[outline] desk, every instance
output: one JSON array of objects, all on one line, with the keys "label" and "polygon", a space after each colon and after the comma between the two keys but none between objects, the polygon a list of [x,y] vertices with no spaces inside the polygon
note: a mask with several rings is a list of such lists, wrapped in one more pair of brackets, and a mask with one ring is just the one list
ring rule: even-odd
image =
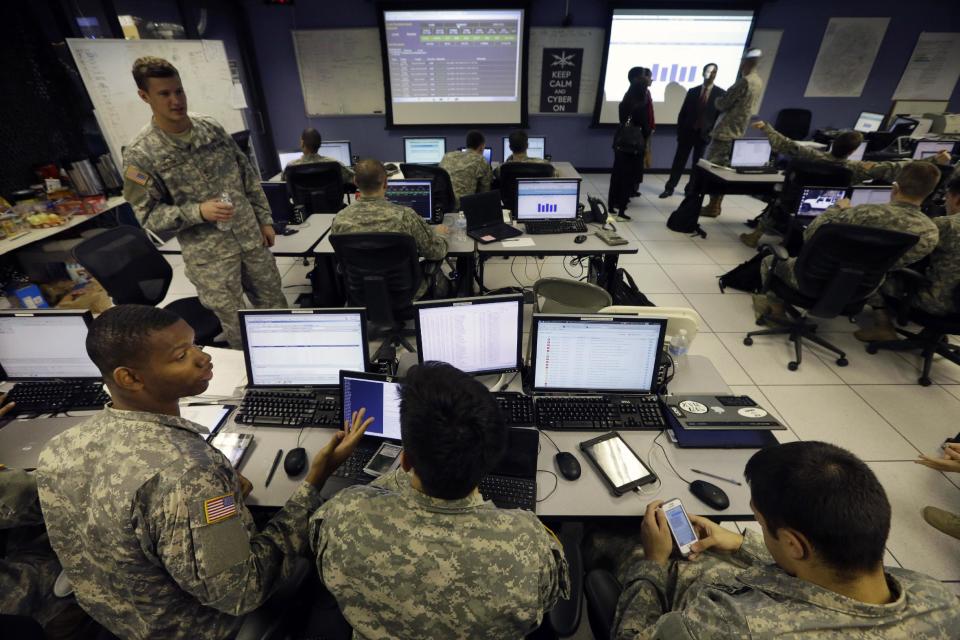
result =
[{"label": "desk", "polygon": [[0,255],[8,253],[42,240],[46,239],[83,224],[126,203],[122,197],[116,196],[108,199],[105,208],[97,213],[85,215],[75,215],[65,224],[60,226],[40,229],[31,229],[24,235],[10,239],[0,240]]},{"label": "desk", "polygon": [[[451,233],[447,238],[448,246],[448,255],[458,256],[473,256],[475,249],[475,241],[467,237],[461,240],[454,239],[452,230]],[[314,248],[312,252],[317,255],[334,255],[334,250],[328,233],[321,240]],[[443,223],[449,227],[452,227],[456,214],[449,213],[444,216]],[[322,214],[325,215],[336,215],[334,214]]]},{"label": "desk", "polygon": [[[274,255],[280,257],[300,257],[307,258],[324,237],[329,229],[335,214],[313,214],[301,225],[288,225],[288,228],[299,230],[296,234],[286,236],[277,234],[274,246],[270,249]],[[158,248],[161,254],[181,254],[182,252],[178,238],[174,237]]]}]

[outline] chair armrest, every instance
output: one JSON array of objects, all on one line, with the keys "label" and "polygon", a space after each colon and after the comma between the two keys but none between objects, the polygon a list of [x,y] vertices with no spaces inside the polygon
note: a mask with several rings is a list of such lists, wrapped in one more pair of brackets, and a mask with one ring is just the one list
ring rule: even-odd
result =
[{"label": "chair armrest", "polygon": [[579,522],[563,523],[558,536],[562,545],[569,569],[570,587],[570,598],[558,600],[549,614],[549,622],[555,633],[560,637],[572,636],[578,629],[581,617],[581,604],[583,592],[583,557],[581,549],[581,544],[583,536],[583,524]]},{"label": "chair armrest", "polygon": [[921,287],[928,286],[932,283],[923,273],[907,267],[894,269],[888,272],[888,277],[898,278],[902,279],[912,287]]},{"label": "chair armrest", "polygon": [[922,273],[911,268],[903,267],[889,271],[886,280],[890,285],[882,288],[882,297],[890,306],[897,323],[903,325],[907,323],[913,300],[919,290],[931,284],[930,280]]}]

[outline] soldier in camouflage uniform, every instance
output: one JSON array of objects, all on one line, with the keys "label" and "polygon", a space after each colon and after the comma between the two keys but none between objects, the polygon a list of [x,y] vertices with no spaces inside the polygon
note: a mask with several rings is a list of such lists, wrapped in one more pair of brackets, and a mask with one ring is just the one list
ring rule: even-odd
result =
[{"label": "soldier in camouflage uniform", "polygon": [[40,455],[37,476],[39,495],[52,545],[74,587],[77,601],[91,616],[118,637],[206,640],[233,637],[243,621],[241,616],[257,608],[290,573],[296,558],[308,552],[307,527],[308,517],[322,502],[318,489],[355,446],[365,427],[338,435],[316,455],[303,483],[262,531],[258,531],[243,500],[251,487],[223,455],[204,440],[205,428],[179,416],[179,399],[204,392],[213,374],[210,358],[194,345],[192,328],[165,309],[135,305],[118,305],[94,320],[87,338],[87,353],[103,374],[113,402],[98,415],[50,440]]},{"label": "soldier in camouflage uniform", "polygon": [[[541,158],[527,156],[528,144],[528,136],[524,130],[518,130],[511,133],[509,137],[509,146],[512,153],[504,160],[504,164],[515,162],[526,163],[532,163],[551,164],[548,160]],[[500,168],[499,165],[493,174],[499,179],[499,172]],[[559,178],[559,173],[554,167],[553,176]]]},{"label": "soldier in camouflage uniform", "polygon": [[[319,155],[318,151],[322,143],[322,138],[320,133],[314,128],[305,128],[301,135],[300,146],[303,155],[299,158],[288,163],[287,167],[304,164],[326,162],[335,162],[341,165],[341,176],[344,186],[353,183],[353,172],[334,158]],[[284,168],[284,180],[286,176],[286,168]]]},{"label": "soldier in camouflage uniform", "polygon": [[690,560],[671,560],[672,538],[658,500],[648,507],[641,529],[643,556],[637,551],[629,566],[617,607],[612,637],[616,640],[647,638],[662,640],[727,640],[731,638],[775,638],[867,640],[954,639],[960,626],[960,607],[954,594],[942,582],[910,570],[883,567],[884,549],[890,525],[891,509],[883,488],[869,467],[849,452],[824,442],[795,442],[759,451],[748,462],[745,473],[751,489],[751,503],[763,533],[762,539],[752,531],[743,536],[699,516],[690,516],[699,537]]},{"label": "soldier in camouflage uniform", "polygon": [[[175,230],[181,244],[186,274],[197,290],[201,303],[217,315],[232,349],[242,348],[237,310],[243,307],[243,293],[258,308],[287,308],[275,259],[269,250],[275,238],[270,209],[251,164],[224,129],[211,118],[188,113],[186,99],[177,70],[166,60],[150,57],[137,59],[132,70],[140,97],[153,108],[153,120],[124,149],[124,198],[131,204],[141,226],[155,232]],[[229,196],[230,203],[221,200],[223,192]]]},{"label": "soldier in camouflage uniform", "polygon": [[[726,93],[715,100],[715,106],[720,113],[711,133],[711,142],[707,152],[706,160],[718,165],[729,166],[733,140],[743,136],[762,90],[763,82],[756,70],[762,53],[759,49],[750,49],[743,58],[740,69],[741,77]],[[701,216],[718,217],[721,212],[722,195],[712,195],[709,204],[701,210]]]},{"label": "soldier in camouflage uniform", "polygon": [[490,191],[493,177],[492,169],[483,156],[485,144],[485,139],[482,133],[472,129],[466,136],[466,151],[453,151],[446,153],[439,164],[440,168],[446,170],[450,177],[456,198],[458,204],[461,196]]},{"label": "soldier in camouflage uniform", "polygon": [[[431,226],[412,209],[388,201],[384,198],[387,182],[386,172],[382,163],[374,159],[365,159],[357,162],[355,180],[361,197],[336,214],[330,230],[331,235],[355,233],[386,233],[390,232],[405,233],[413,237],[416,242],[420,257],[429,261],[438,261],[446,256],[448,247],[446,237],[450,231],[444,224]],[[421,285],[417,297],[421,297],[427,289],[426,279]]]},{"label": "soldier in camouflage uniform", "polygon": [[502,452],[507,434],[491,395],[479,382],[448,364],[432,362],[410,369],[401,391],[400,417],[403,446],[400,469],[382,476],[369,485],[356,485],[343,490],[316,512],[310,521],[310,538],[319,574],[359,639],[485,638],[520,638],[535,629],[559,597],[569,598],[568,570],[561,545],[532,512],[500,509],[484,501],[476,488],[481,478],[491,470]]}]

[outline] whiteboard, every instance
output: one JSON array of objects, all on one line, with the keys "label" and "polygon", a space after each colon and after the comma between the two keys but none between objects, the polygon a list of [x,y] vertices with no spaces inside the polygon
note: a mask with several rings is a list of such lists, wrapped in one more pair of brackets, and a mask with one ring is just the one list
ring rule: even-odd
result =
[{"label": "whiteboard", "polygon": [[150,55],[166,59],[178,69],[187,97],[189,110],[213,117],[230,133],[246,129],[241,112],[231,106],[233,86],[223,42],[214,40],[168,40],[66,39],[95,110],[95,115],[117,166],[122,166],[121,149],[133,139],[151,119],[151,108],[140,99],[131,72],[134,61],[141,56]]},{"label": "whiteboard", "polygon": [[528,111],[540,115],[573,115],[571,114],[553,114],[539,113],[543,48],[584,48],[578,111],[581,115],[593,113],[601,68],[604,33],[603,28],[530,28],[528,71]]},{"label": "whiteboard", "polygon": [[384,83],[379,28],[359,28],[352,29],[292,30],[293,41],[307,116],[356,115],[382,114],[384,110]]},{"label": "whiteboard", "polygon": [[949,100],[960,74],[960,33],[922,32],[919,36],[914,50],[893,96],[894,100]]},{"label": "whiteboard", "polygon": [[830,19],[822,39],[817,57],[808,82],[804,97],[860,97],[874,63],[889,22],[889,18],[834,18]]}]

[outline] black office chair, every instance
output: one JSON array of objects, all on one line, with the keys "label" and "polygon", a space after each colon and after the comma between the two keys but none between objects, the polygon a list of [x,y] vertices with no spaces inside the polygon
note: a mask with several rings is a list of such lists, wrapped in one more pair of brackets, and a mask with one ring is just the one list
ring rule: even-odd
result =
[{"label": "black office chair", "polygon": [[405,338],[416,334],[412,329],[406,329],[404,322],[414,317],[413,302],[423,279],[416,243],[412,236],[401,233],[350,233],[330,236],[340,271],[344,279],[348,305],[366,307],[369,321],[376,326],[370,337],[384,337],[383,343],[373,359],[390,358],[390,349],[400,345],[413,354],[417,351]]},{"label": "black office chair", "polygon": [[[742,342],[749,347],[757,335],[787,335],[794,344],[796,359],[788,363],[790,371],[796,371],[801,363],[803,339],[807,339],[837,354],[839,367],[848,365],[845,352],[816,334],[817,324],[809,321],[808,316],[826,319],[842,316],[851,318],[861,311],[867,300],[882,283],[888,271],[919,239],[915,235],[855,225],[827,224],[819,228],[809,241],[805,243],[793,268],[800,288],[794,289],[775,275],[776,264],[789,258],[783,246],[762,245],[761,254],[772,253],[775,259],[769,275],[762,292],[773,292],[784,301],[789,322],[775,328],[749,332]],[[769,312],[759,318],[757,324],[772,324]],[[802,313],[797,306],[807,311]]]},{"label": "black office chair", "polygon": [[622,586],[614,575],[606,570],[594,569],[587,574],[584,581],[584,591],[589,625],[594,638],[611,638],[617,605],[622,591]]},{"label": "black office chair", "polygon": [[499,179],[501,198],[504,208],[515,211],[517,204],[517,178],[551,178],[555,174],[552,164],[527,162],[511,162],[500,165],[499,170]]},{"label": "black office chair", "polygon": [[795,108],[787,108],[779,110],[774,123],[774,128],[785,136],[795,140],[803,140],[808,136],[812,119],[812,113],[809,109]]},{"label": "black office chair", "polygon": [[423,180],[428,179],[432,180],[432,197],[434,209],[439,207],[444,214],[458,211],[456,197],[449,174],[444,168],[434,165],[400,163],[400,169],[405,179],[418,179]]},{"label": "black office chair", "polygon": [[345,207],[341,165],[337,162],[318,162],[301,164],[288,166],[285,171],[285,178],[288,191],[295,207],[303,206],[305,216],[315,213],[336,213]]},{"label": "black office chair", "polygon": [[[120,225],[85,240],[73,248],[72,255],[105,289],[115,304],[139,304],[156,306],[165,298],[173,276],[172,267],[154,245],[143,230],[128,225]],[[197,343],[203,345],[214,345],[214,338],[223,331],[216,315],[202,305],[196,296],[174,301],[165,307],[185,320],[194,330]]]}]

